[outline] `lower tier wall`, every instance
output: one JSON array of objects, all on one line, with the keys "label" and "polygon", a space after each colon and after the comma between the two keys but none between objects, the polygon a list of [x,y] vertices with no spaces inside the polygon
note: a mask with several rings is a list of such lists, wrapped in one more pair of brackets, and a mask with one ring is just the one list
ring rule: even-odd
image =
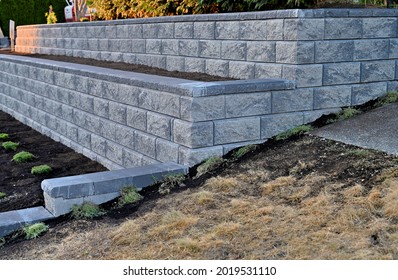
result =
[{"label": "lower tier wall", "polygon": [[0,109],[12,115],[22,122],[111,169],[125,168],[169,161],[191,166],[211,156],[222,156],[234,148],[254,143],[259,143],[277,134],[300,124],[311,122],[323,114],[333,112],[344,106],[360,104],[377,97],[397,88],[397,82],[386,82],[297,89],[294,81],[278,79],[213,82],[207,83],[121,71],[25,57],[0,55]]}]

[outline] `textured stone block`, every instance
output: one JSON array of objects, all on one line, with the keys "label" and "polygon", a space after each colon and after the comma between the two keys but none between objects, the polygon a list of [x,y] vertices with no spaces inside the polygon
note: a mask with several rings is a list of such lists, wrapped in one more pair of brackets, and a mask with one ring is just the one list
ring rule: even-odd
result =
[{"label": "textured stone block", "polygon": [[109,119],[122,124],[126,124],[127,115],[126,110],[127,109],[126,105],[114,102],[109,102]]},{"label": "textured stone block", "polygon": [[220,158],[223,154],[223,146],[209,147],[196,149],[192,149],[179,146],[179,163],[185,165],[192,166],[201,162],[209,158],[215,156],[219,156]]},{"label": "textured stone block", "polygon": [[145,110],[140,109],[132,107],[127,107],[127,125],[134,128],[138,129],[142,131],[146,131],[146,119],[147,119],[146,115],[147,111]]},{"label": "textured stone block", "polygon": [[88,93],[91,95],[95,96],[102,97],[102,82],[101,80],[93,79],[90,78],[88,81]]},{"label": "textured stone block", "polygon": [[147,115],[147,133],[152,134],[166,139],[170,139],[171,135],[171,118],[163,115],[157,114],[152,112],[148,112]]},{"label": "textured stone block", "polygon": [[185,59],[184,57],[172,56],[167,56],[166,61],[166,70],[171,71],[175,71],[184,72],[185,70]]},{"label": "textured stone block", "polygon": [[242,118],[222,120],[214,121],[214,145],[224,144],[236,142],[240,142],[260,139],[260,117],[250,117],[246,118]]},{"label": "textured stone block", "polygon": [[187,147],[194,148],[205,147],[213,145],[213,122],[207,122],[193,123],[180,120],[174,120],[173,125],[173,141],[176,143],[181,144]]},{"label": "textured stone block", "polygon": [[142,39],[135,39],[131,40],[131,51],[134,53],[145,53],[146,51],[146,40]]},{"label": "textured stone block", "polygon": [[175,30],[174,34],[175,38],[179,38],[186,39],[193,38],[194,31],[192,30],[194,29],[193,24],[192,22],[176,22],[175,25]]},{"label": "textured stone block", "polygon": [[152,111],[157,112],[176,117],[180,117],[179,107],[180,109],[180,100],[178,95],[171,94],[164,92],[149,90],[143,90],[139,96],[139,104],[141,108],[147,109]]},{"label": "textured stone block", "polygon": [[105,118],[109,118],[109,101],[99,98],[94,98],[93,103],[94,107],[94,111],[97,115]]},{"label": "textured stone block", "polygon": [[324,29],[325,23],[323,19],[301,18],[303,19],[285,19],[284,24],[284,40],[324,40]]},{"label": "textured stone block", "polygon": [[265,41],[261,42],[257,41],[248,41],[247,44],[247,61],[269,62],[275,62],[276,60],[276,43],[274,42],[269,42]]},{"label": "textured stone block", "polygon": [[353,85],[352,90],[352,105],[356,105],[363,104],[370,100],[376,99],[376,98],[386,94],[387,90],[387,82],[382,82],[378,83],[372,83],[356,85]]},{"label": "textured stone block", "polygon": [[353,61],[354,53],[354,41],[320,41],[315,43],[315,63],[326,62],[346,62]]},{"label": "textured stone block", "polygon": [[112,141],[107,141],[106,150],[106,157],[110,160],[120,165],[124,164],[123,163],[123,158],[122,147]]},{"label": "textured stone block", "polygon": [[287,41],[285,42],[276,42],[276,62],[281,63],[299,64],[310,63],[314,62],[314,42],[291,42]]},{"label": "textured stone block", "polygon": [[349,106],[351,105],[351,86],[332,86],[330,87],[323,87],[314,89],[314,109],[320,109],[340,107]]},{"label": "textured stone block", "polygon": [[195,40],[179,40],[179,55],[187,56],[191,56],[198,57],[199,55],[199,41]]},{"label": "textured stone block", "polygon": [[225,117],[225,96],[211,96],[209,97],[202,97],[198,98],[186,97],[181,97],[181,118],[185,120],[194,121],[203,121],[216,119],[220,119]]},{"label": "textured stone block", "polygon": [[363,37],[366,38],[383,38],[396,37],[397,33],[397,19],[395,18],[364,18],[363,21]]},{"label": "textured stone block", "polygon": [[102,89],[101,87],[102,92],[101,97],[111,100],[115,100],[115,99],[118,95],[119,89],[119,85],[116,83],[104,81],[102,81]]},{"label": "textured stone block", "polygon": [[83,175],[77,175],[75,176],[71,176],[59,178],[51,179],[46,179],[42,181],[41,186],[43,192],[53,198],[62,197],[68,199],[81,197],[91,195],[94,193],[92,180],[88,179]]},{"label": "textured stone block", "polygon": [[247,46],[245,42],[233,41],[223,41],[221,47],[221,57],[222,59],[241,60],[246,60],[246,58]]},{"label": "textured stone block", "polygon": [[163,52],[161,51],[162,45],[162,40],[154,39],[147,39],[146,42],[146,53],[151,54],[160,54]]},{"label": "textured stone block", "polygon": [[179,150],[179,145],[169,141],[161,139],[157,139],[156,142],[156,160],[163,162],[178,162]]},{"label": "textured stone block", "polygon": [[349,62],[347,63],[342,63],[324,64],[323,71],[323,84],[326,85],[347,84],[358,83],[360,82],[361,65],[357,62]]},{"label": "textured stone block", "polygon": [[387,60],[383,61],[361,62],[361,82],[372,82],[390,80],[394,80],[395,78],[395,61],[391,60]]},{"label": "textured stone block", "polygon": [[138,166],[142,166],[142,161],[143,155],[139,153],[127,149],[123,149],[123,166],[126,168],[134,167]]},{"label": "textured stone block", "polygon": [[195,22],[193,23],[194,33],[194,38],[199,39],[214,39],[215,37],[215,22]]},{"label": "textured stone block", "polygon": [[267,139],[277,135],[299,125],[303,124],[304,119],[302,111],[297,113],[279,114],[275,114],[261,117],[261,139]]},{"label": "textured stone block", "polygon": [[205,72],[206,60],[201,58],[185,57],[184,60],[184,71],[189,72],[196,72],[203,73]]},{"label": "textured stone block", "polygon": [[389,47],[389,58],[396,58],[394,59],[398,58],[398,39],[390,39],[389,42],[390,42]]},{"label": "textured stone block", "polygon": [[253,21],[244,21],[240,22],[240,38],[244,40],[266,40],[267,38],[267,31],[268,33],[267,25],[267,21],[263,20],[257,20]]},{"label": "textured stone block", "polygon": [[253,63],[248,62],[230,61],[229,64],[229,77],[233,78],[242,79],[253,79],[254,77],[254,68],[255,64]]},{"label": "textured stone block", "polygon": [[205,70],[206,74],[217,76],[226,77],[229,75],[229,65],[228,61],[216,60],[211,59],[207,59],[206,62]]},{"label": "textured stone block", "polygon": [[114,95],[114,101],[116,101],[125,104],[134,106],[138,106],[138,97],[141,90],[140,88],[127,85],[123,84],[119,84],[118,87],[118,91],[116,95],[115,97]]},{"label": "textured stone block", "polygon": [[248,93],[228,95],[225,97],[226,107],[226,117],[231,118],[245,116],[263,115],[271,113],[271,92],[257,92],[255,93]]},{"label": "textured stone block", "polygon": [[162,48],[161,52],[162,54],[173,55],[178,55],[178,40],[162,40]]},{"label": "textured stone block", "polygon": [[156,158],[156,137],[152,136],[148,134],[137,131],[136,130],[134,142],[135,140],[135,150],[138,152],[148,156],[152,158]]},{"label": "textured stone block", "polygon": [[134,147],[134,129],[131,128],[123,125],[117,125],[115,137],[116,142],[122,145],[131,149],[135,148]]},{"label": "textured stone block", "polygon": [[374,40],[359,40],[355,41],[354,46],[354,60],[358,61],[363,60],[369,60],[388,59],[389,55],[389,49],[388,51],[389,44],[389,40],[387,39],[376,39]]},{"label": "textured stone block", "polygon": [[322,85],[322,71],[323,65],[317,64],[311,65],[283,65],[283,78],[290,80],[295,80],[297,83],[297,87],[301,87],[320,86]]},{"label": "textured stone block", "polygon": [[221,43],[220,41],[210,40],[203,40],[199,41],[199,55],[200,57],[209,58],[220,58],[221,56]]},{"label": "textured stone block", "polygon": [[155,23],[151,23],[147,24],[143,24],[143,38],[153,39],[158,38],[159,28],[159,24]]},{"label": "textured stone block", "polygon": [[313,108],[313,89],[296,89],[298,90],[274,91],[272,93],[272,113],[278,113],[299,111],[312,110]]},{"label": "textured stone block", "polygon": [[397,92],[398,90],[398,82],[394,81],[392,82],[388,82],[387,91],[388,92]]},{"label": "textured stone block", "polygon": [[329,108],[331,109],[326,109],[310,111],[304,112],[304,124],[310,123],[318,119],[324,115],[328,115],[330,114],[339,112],[342,109],[340,108]]},{"label": "textured stone block", "polygon": [[218,39],[229,39],[227,40],[239,39],[240,31],[240,29],[239,22],[235,21],[223,21],[219,22],[216,22],[215,31],[215,38]]},{"label": "textured stone block", "polygon": [[169,39],[174,38],[174,23],[162,23],[160,24],[159,25],[158,38],[167,38]]},{"label": "textured stone block", "polygon": [[325,18],[325,39],[354,39],[361,38],[363,33],[362,32],[362,19],[356,18]]},{"label": "textured stone block", "polygon": [[139,38],[143,38],[143,25],[139,24],[131,24],[133,25],[128,25],[128,38],[133,38],[131,39]]},{"label": "textured stone block", "polygon": [[102,119],[99,120],[100,124],[100,135],[108,139],[115,141],[116,129],[115,123],[114,122]]},{"label": "textured stone block", "polygon": [[44,193],[44,200],[46,208],[54,217],[58,217],[65,214],[70,213],[71,209],[75,204],[80,205],[84,202],[82,197],[71,199],[65,199],[61,197],[57,198],[50,197],[48,194]]}]

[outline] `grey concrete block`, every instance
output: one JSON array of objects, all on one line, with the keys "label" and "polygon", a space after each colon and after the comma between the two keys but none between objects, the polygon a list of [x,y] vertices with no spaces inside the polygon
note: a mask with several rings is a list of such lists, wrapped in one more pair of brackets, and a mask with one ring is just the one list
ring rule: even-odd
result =
[{"label": "grey concrete block", "polygon": [[226,117],[231,118],[245,116],[263,115],[271,113],[271,92],[258,92],[254,93],[246,93],[240,94],[226,95],[225,99],[226,107]]},{"label": "grey concrete block", "polygon": [[331,108],[329,109],[325,109],[310,111],[304,112],[304,124],[310,123],[318,119],[324,115],[328,115],[334,113],[336,113],[342,109],[340,108]]},{"label": "grey concrete block", "polygon": [[124,164],[123,163],[123,150],[121,146],[111,141],[107,141],[106,150],[106,158],[120,165]]},{"label": "grey concrete block", "polygon": [[48,194],[44,193],[44,199],[46,208],[54,217],[58,217],[65,214],[69,213],[74,205],[79,205],[83,204],[83,197],[76,198],[72,199],[65,199],[61,197],[55,198],[49,196]]},{"label": "grey concrete block", "polygon": [[388,82],[387,91],[388,92],[397,92],[398,90],[398,82],[394,81],[392,82]]},{"label": "grey concrete block", "polygon": [[304,117],[302,111],[297,113],[279,114],[275,114],[261,117],[261,139],[267,139],[277,135],[278,134],[288,130],[296,126],[300,125],[304,123]]},{"label": "grey concrete block", "polygon": [[154,135],[170,140],[171,134],[171,121],[172,119],[170,117],[151,112],[147,112],[147,132],[150,134]]},{"label": "grey concrete block", "polygon": [[108,51],[109,49],[109,40],[107,39],[98,39],[98,49],[101,51]]},{"label": "grey concrete block", "polygon": [[114,96],[114,100],[121,103],[134,106],[138,106],[138,97],[141,90],[140,88],[127,85],[123,84],[119,84],[118,87],[118,91],[116,96]]},{"label": "grey concrete block", "polygon": [[109,102],[109,119],[122,124],[127,124],[126,119],[127,119],[127,115],[126,110],[127,110],[127,106],[119,103],[113,102]]},{"label": "grey concrete block", "polygon": [[323,65],[319,64],[314,64],[312,65],[283,65],[283,78],[290,80],[295,80],[297,83],[297,87],[301,87],[320,86],[322,85],[322,71]]},{"label": "grey concrete block", "polygon": [[350,106],[351,104],[351,86],[336,86],[316,88],[314,90],[314,109],[322,109],[339,107]]},{"label": "grey concrete block", "polygon": [[139,38],[143,38],[143,25],[139,24],[130,24],[132,25],[128,25],[128,38],[133,38],[131,39]]},{"label": "grey concrete block", "polygon": [[314,42],[292,42],[286,41],[284,42],[276,42],[276,62],[281,63],[299,64],[310,63],[314,62]]},{"label": "grey concrete block", "polygon": [[387,82],[382,82],[378,83],[372,83],[356,85],[353,85],[352,90],[352,105],[356,105],[363,104],[368,101],[384,95],[387,91]]},{"label": "grey concrete block", "polygon": [[189,166],[192,166],[201,162],[213,156],[222,156],[223,154],[223,147],[221,146],[210,147],[197,149],[193,149],[187,148],[180,146],[179,149],[179,163],[182,164]]},{"label": "grey concrete block", "polygon": [[108,139],[115,141],[115,137],[116,129],[115,124],[114,122],[102,119],[99,120],[100,124],[100,129],[99,131],[101,136],[102,136]]},{"label": "grey concrete block", "polygon": [[393,58],[395,59],[398,58],[398,39],[390,39],[389,42],[390,42],[389,45],[389,57],[390,59]]},{"label": "grey concrete block", "polygon": [[193,123],[175,119],[173,123],[173,140],[174,142],[191,148],[195,148],[211,146],[213,145],[213,122],[207,122]]},{"label": "grey concrete block", "polygon": [[129,53],[123,53],[122,63],[123,61],[123,63],[132,64],[136,64],[136,58],[135,54]]},{"label": "grey concrete block", "polygon": [[256,79],[269,78],[281,78],[282,76],[282,66],[281,64],[267,63],[259,63],[255,64],[255,77]]},{"label": "grey concrete block", "polygon": [[185,70],[185,59],[184,57],[172,56],[167,56],[166,61],[166,70],[171,71],[175,71],[184,72]]},{"label": "grey concrete block", "polygon": [[193,24],[192,22],[176,22],[175,25],[175,29],[174,34],[175,38],[187,39],[192,38],[193,38],[194,31]]},{"label": "grey concrete block", "polygon": [[224,144],[254,140],[260,140],[260,117],[246,117],[248,118],[243,118],[220,120],[214,121],[214,145]]},{"label": "grey concrete block", "polygon": [[100,96],[107,99],[112,100],[114,100],[118,95],[119,89],[119,85],[116,83],[104,81],[101,82],[102,86],[101,91],[102,91]]},{"label": "grey concrete block", "polygon": [[131,107],[127,107],[127,125],[133,128],[138,129],[142,131],[146,131],[146,121],[147,117],[146,116],[147,112],[148,111],[137,108]]},{"label": "grey concrete block", "polygon": [[120,144],[128,148],[133,149],[134,147],[134,136],[135,130],[129,127],[122,125],[117,125],[116,132],[116,141]]},{"label": "grey concrete block", "polygon": [[188,56],[198,57],[199,53],[199,41],[195,40],[179,40],[179,55]]},{"label": "grey concrete block", "polygon": [[185,120],[192,121],[203,121],[216,119],[225,118],[225,96],[211,96],[209,97],[194,98],[190,97],[181,97],[181,118]]},{"label": "grey concrete block", "polygon": [[395,61],[391,60],[383,60],[385,61],[381,61],[363,62],[361,64],[361,82],[373,82],[389,80],[394,80],[395,78]]},{"label": "grey concrete block", "polygon": [[239,22],[235,21],[219,21],[221,22],[216,22],[215,31],[215,39],[229,39],[227,40],[235,39],[239,39],[240,33],[240,26]]},{"label": "grey concrete block", "polygon": [[296,89],[298,90],[280,91],[272,91],[272,113],[279,113],[299,111],[312,110],[313,108],[313,89]]},{"label": "grey concrete block", "polygon": [[354,60],[358,61],[363,60],[371,60],[384,59],[388,59],[389,55],[388,46],[389,48],[389,40],[387,39],[376,39],[374,40],[359,40],[355,41],[354,46]]},{"label": "grey concrete block", "polygon": [[353,61],[354,53],[354,41],[350,40],[351,41],[323,41],[315,42],[315,63],[326,62],[346,62]]},{"label": "grey concrete block", "polygon": [[253,79],[254,77],[254,68],[255,64],[250,62],[249,62],[229,61],[229,77],[239,79]]},{"label": "grey concrete block", "polygon": [[206,68],[205,70],[206,74],[217,76],[226,77],[229,75],[229,65],[228,61],[216,60],[211,59],[207,59],[206,62]]},{"label": "grey concrete block", "polygon": [[33,208],[29,208],[18,210],[4,212],[0,213],[0,238],[12,233],[20,229],[26,225],[33,224],[44,221],[54,218],[54,216],[47,210],[43,207],[35,207]]},{"label": "grey concrete block", "polygon": [[200,57],[209,58],[220,58],[221,56],[221,43],[220,41],[210,40],[200,40],[199,43],[199,55]]},{"label": "grey concrete block", "polygon": [[146,40],[142,39],[135,39],[131,40],[131,51],[134,53],[145,53],[146,51]]},{"label": "grey concrete block", "polygon": [[139,152],[152,158],[156,158],[156,137],[153,136],[148,134],[137,131],[136,130],[134,142],[135,142],[135,151]]},{"label": "grey concrete block", "polygon": [[325,18],[325,39],[356,39],[361,38],[363,33],[362,28],[362,19],[356,18]]},{"label": "grey concrete block", "polygon": [[196,72],[203,73],[205,72],[206,60],[201,58],[185,57],[184,60],[184,71],[189,72]]},{"label": "grey concrete block", "polygon": [[161,54],[162,52],[162,40],[158,39],[147,39],[146,42],[146,53],[151,54]]},{"label": "grey concrete block", "polygon": [[244,21],[240,22],[240,38],[244,40],[267,40],[267,31],[268,33],[267,25],[267,21],[265,20],[256,20],[254,21]]},{"label": "grey concrete block", "polygon": [[275,42],[271,42],[263,41],[262,42],[256,41],[248,41],[247,44],[247,58],[246,56],[247,61],[269,62],[275,62],[276,60],[276,44]]},{"label": "grey concrete block", "polygon": [[246,60],[247,46],[248,45],[244,42],[236,41],[223,41],[221,47],[221,57],[222,59],[241,60]]},{"label": "grey concrete block", "polygon": [[179,46],[178,40],[162,40],[162,48],[161,52],[162,54],[173,55],[178,55],[178,44]]},{"label": "grey concrete block", "polygon": [[114,192],[112,193],[108,193],[96,195],[94,195],[86,197],[83,198],[83,203],[88,202],[90,202],[98,205],[112,200],[120,196],[120,192]]},{"label": "grey concrete block", "polygon": [[123,149],[123,166],[126,168],[141,166],[143,165],[142,162],[143,155],[141,154],[128,149]]},{"label": "grey concrete block", "polygon": [[76,176],[71,176],[52,179],[46,179],[42,181],[41,186],[43,192],[53,198],[62,197],[68,199],[81,197],[91,195],[93,194],[93,184],[92,180],[87,179],[84,175],[74,175]]},{"label": "grey concrete block", "polygon": [[194,38],[199,39],[214,39],[215,37],[215,22],[195,22],[193,23],[194,33]]},{"label": "grey concrete block", "polygon": [[147,109],[152,111],[157,112],[176,117],[180,117],[179,107],[180,109],[180,100],[178,95],[171,94],[164,92],[149,90],[143,90],[139,96],[139,104],[141,108]]},{"label": "grey concrete block", "polygon": [[397,18],[364,18],[363,21],[363,37],[366,38],[383,38],[396,37],[397,33]]},{"label": "grey concrete block", "polygon": [[[91,133],[87,131],[84,129],[78,128],[78,143],[83,146],[89,149],[91,148]],[[46,125],[51,128],[48,124]]]},{"label": "grey concrete block", "polygon": [[101,80],[93,79],[90,78],[88,81],[88,93],[91,95],[95,96],[102,97],[102,82]]},{"label": "grey concrete block", "polygon": [[156,160],[163,162],[178,162],[179,150],[179,145],[169,141],[161,139],[156,139]]},{"label": "grey concrete block", "polygon": [[307,19],[285,19],[284,24],[284,40],[324,40],[324,35],[325,21],[322,19]]},{"label": "grey concrete block", "polygon": [[167,38],[169,39],[174,38],[174,23],[162,23],[160,24],[159,25],[158,38]]},{"label": "grey concrete block", "polygon": [[323,84],[326,85],[347,84],[358,83],[360,82],[361,67],[360,63],[356,62],[350,62],[346,63],[342,63],[324,64],[323,71]]},{"label": "grey concrete block", "polygon": [[127,25],[117,25],[116,28],[116,35],[118,39],[127,39],[129,38],[129,34],[128,27]]},{"label": "grey concrete block", "polygon": [[152,39],[158,38],[159,28],[159,24],[155,23],[149,23],[147,24],[143,24],[143,38]]}]

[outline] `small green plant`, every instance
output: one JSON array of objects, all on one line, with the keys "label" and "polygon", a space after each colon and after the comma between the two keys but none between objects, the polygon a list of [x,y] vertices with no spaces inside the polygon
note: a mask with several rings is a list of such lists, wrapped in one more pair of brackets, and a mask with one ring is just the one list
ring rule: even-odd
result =
[{"label": "small green plant", "polygon": [[86,202],[81,205],[76,205],[72,206],[72,217],[76,219],[83,219],[83,218],[87,219],[91,219],[105,214],[105,212],[101,210],[99,206],[93,203],[89,202]]},{"label": "small green plant", "polygon": [[134,186],[127,186],[121,190],[121,195],[118,201],[118,206],[121,207],[127,204],[131,204],[136,202],[142,199],[144,197],[140,195]]},{"label": "small green plant", "polygon": [[333,123],[339,121],[345,120],[351,118],[360,113],[360,111],[354,108],[349,107],[343,109],[339,112],[337,113],[335,118],[330,119],[327,123]]},{"label": "small green plant", "polygon": [[359,157],[366,157],[370,155],[370,152],[368,150],[360,149],[352,149],[354,150],[349,150],[347,151],[347,155],[351,155]]},{"label": "small green plant", "polygon": [[16,151],[19,145],[20,144],[15,142],[9,141],[5,142],[2,145],[3,148],[8,151]]},{"label": "small green plant", "polygon": [[3,141],[8,140],[9,139],[9,135],[6,133],[0,133],[0,140]]},{"label": "small green plant", "polygon": [[31,174],[36,175],[47,174],[51,172],[52,170],[52,168],[48,165],[38,165],[40,166],[36,166],[32,167],[31,172]]},{"label": "small green plant", "polygon": [[225,159],[222,158],[218,156],[214,156],[209,158],[199,166],[198,165],[197,172],[197,177],[205,173],[215,169],[220,166],[225,162]]},{"label": "small green plant", "polygon": [[48,230],[50,228],[42,222],[31,225],[25,226],[23,229],[25,236],[26,239],[34,239]]},{"label": "small green plant", "polygon": [[296,136],[301,135],[312,130],[314,128],[310,125],[301,125],[296,127],[295,127],[285,132],[279,134],[274,138],[277,140],[285,140],[293,136]]},{"label": "small green plant", "polygon": [[375,105],[375,107],[379,107],[385,105],[398,101],[398,92],[389,92],[378,100],[378,101]]},{"label": "small green plant", "polygon": [[245,155],[246,154],[257,149],[257,146],[253,144],[252,144],[239,148],[238,150],[234,151],[232,156],[236,159],[238,159]]},{"label": "small green plant", "polygon": [[53,12],[53,8],[51,4],[49,7],[49,12],[44,14],[46,15],[45,16],[47,20],[47,24],[53,24],[57,23],[57,18],[54,11]]},{"label": "small green plant", "polygon": [[0,200],[6,197],[6,193],[2,192],[0,192]]},{"label": "small green plant", "polygon": [[0,248],[1,248],[5,245],[6,241],[5,238],[0,238]]},{"label": "small green plant", "polygon": [[185,179],[185,175],[182,173],[178,174],[171,174],[164,176],[164,178],[161,185],[158,190],[160,194],[166,194],[170,193],[171,190],[179,186]]},{"label": "small green plant", "polygon": [[34,160],[36,157],[32,154],[28,152],[24,151],[23,151],[14,155],[12,161],[16,162],[17,163],[22,163]]}]

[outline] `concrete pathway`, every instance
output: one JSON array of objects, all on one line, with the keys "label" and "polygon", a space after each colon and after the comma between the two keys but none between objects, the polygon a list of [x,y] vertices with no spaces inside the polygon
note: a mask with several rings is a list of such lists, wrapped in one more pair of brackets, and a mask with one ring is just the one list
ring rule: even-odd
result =
[{"label": "concrete pathway", "polygon": [[354,117],[350,119],[325,126],[310,133],[311,134],[325,138],[365,148],[373,149],[385,152],[394,155],[398,155],[398,103],[393,103]]}]

